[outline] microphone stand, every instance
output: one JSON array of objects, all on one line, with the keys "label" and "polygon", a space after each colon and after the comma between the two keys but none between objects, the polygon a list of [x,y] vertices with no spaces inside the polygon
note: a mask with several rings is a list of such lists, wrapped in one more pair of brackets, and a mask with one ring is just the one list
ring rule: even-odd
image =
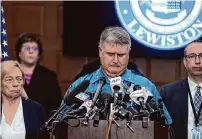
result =
[{"label": "microphone stand", "polygon": [[99,83],[93,98],[92,101],[91,109],[88,113],[87,111],[85,118],[82,123],[84,126],[87,126],[89,121],[89,119],[94,113],[94,117],[96,113],[97,113],[98,109],[96,105],[98,97],[102,88],[105,83],[105,78],[100,77],[102,78],[99,79]]},{"label": "microphone stand", "polygon": [[128,111],[129,114],[127,120],[126,125],[134,134],[134,130],[131,126],[132,117],[132,113]]},{"label": "microphone stand", "polygon": [[108,139],[109,138],[109,134],[111,129],[112,122],[113,122],[118,126],[116,127],[120,127],[120,126],[116,120],[115,121],[114,116],[116,112],[117,106],[115,105],[113,105],[113,111],[111,115],[111,119],[112,117],[111,121],[109,118],[109,124],[107,134],[105,139]]},{"label": "microphone stand", "polygon": [[103,108],[103,104],[99,98],[96,103],[96,106],[94,106],[98,108],[96,110],[95,108],[95,113],[92,117],[92,118],[94,121],[93,120],[93,125],[94,127],[98,127],[99,124],[100,114],[101,113]]},{"label": "microphone stand", "polygon": [[55,133],[55,129],[57,124],[59,121],[53,121],[52,123],[51,130],[49,134],[50,134],[50,139],[56,139]]},{"label": "microphone stand", "polygon": [[111,128],[112,122],[113,122],[118,126],[116,127],[120,127],[120,126],[117,121],[116,122],[114,115],[115,117],[115,113],[117,113],[117,110],[120,104],[121,104],[120,101],[121,96],[122,97],[119,92],[120,88],[119,86],[115,86],[113,87],[114,93],[114,103],[112,107],[112,112],[109,117],[110,122],[108,128],[106,139],[108,139]]},{"label": "microphone stand", "polygon": [[95,114],[93,118],[94,119],[93,124],[94,127],[98,127],[99,123],[100,115],[99,116],[100,112],[100,109],[98,109]]},{"label": "microphone stand", "polygon": [[86,112],[85,118],[83,120],[82,125],[87,126],[88,126],[89,120],[89,118],[95,116],[96,113],[98,109],[97,106],[94,106],[87,114]]},{"label": "microphone stand", "polygon": [[163,103],[162,99],[158,99],[159,106],[160,118],[160,122],[162,127],[165,127],[166,126],[165,122],[165,118],[166,120],[163,110]]},{"label": "microphone stand", "polygon": [[149,114],[148,110],[147,110],[145,105],[144,102],[140,101],[141,107],[141,112],[143,113],[142,122],[142,128],[148,128]]},{"label": "microphone stand", "polygon": [[148,125],[149,117],[144,115],[142,118],[142,128],[148,128]]}]

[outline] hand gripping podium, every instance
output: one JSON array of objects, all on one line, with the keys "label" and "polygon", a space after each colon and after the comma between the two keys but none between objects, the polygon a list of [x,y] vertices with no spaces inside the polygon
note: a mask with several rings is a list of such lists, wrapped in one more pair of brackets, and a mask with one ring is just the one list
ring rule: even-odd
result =
[{"label": "hand gripping podium", "polygon": [[[126,121],[125,120],[121,121],[117,121],[120,126],[119,128],[116,124],[112,124],[108,139],[168,139],[168,126],[162,127],[160,123],[152,121],[148,121],[148,127],[143,129],[142,125],[142,121],[132,121],[131,124],[132,129],[133,127],[134,133],[126,126]],[[68,128],[64,130],[64,124],[62,130],[60,126],[58,132],[57,130],[56,139],[106,139],[109,123],[109,121],[105,120],[100,120],[99,123],[98,127],[94,127],[93,124],[93,120],[89,120],[89,122],[88,126],[82,126],[81,124],[77,127],[65,126]],[[69,118],[68,123],[73,123],[78,121],[74,119],[70,119]],[[63,129],[63,133],[61,133],[61,132]],[[65,134],[64,132],[65,130],[66,132]]]}]

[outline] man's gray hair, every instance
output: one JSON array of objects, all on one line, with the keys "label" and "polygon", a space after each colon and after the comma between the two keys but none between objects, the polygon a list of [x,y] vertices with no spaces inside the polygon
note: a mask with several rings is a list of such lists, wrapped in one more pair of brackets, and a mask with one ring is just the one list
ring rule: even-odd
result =
[{"label": "man's gray hair", "polygon": [[101,34],[99,43],[99,47],[102,47],[104,43],[115,44],[124,45],[128,45],[130,51],[131,47],[131,39],[129,35],[123,28],[119,27],[109,27],[105,29]]}]

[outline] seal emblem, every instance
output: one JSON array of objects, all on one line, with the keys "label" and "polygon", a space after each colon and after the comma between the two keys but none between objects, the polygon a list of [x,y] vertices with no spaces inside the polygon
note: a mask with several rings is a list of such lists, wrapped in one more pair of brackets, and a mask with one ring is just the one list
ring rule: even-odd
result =
[{"label": "seal emblem", "polygon": [[202,35],[202,0],[123,0],[116,0],[115,3],[117,14],[121,23],[133,38],[142,44],[147,46],[151,48],[162,50],[171,50],[178,49],[184,47],[189,43],[194,40],[200,38]]}]

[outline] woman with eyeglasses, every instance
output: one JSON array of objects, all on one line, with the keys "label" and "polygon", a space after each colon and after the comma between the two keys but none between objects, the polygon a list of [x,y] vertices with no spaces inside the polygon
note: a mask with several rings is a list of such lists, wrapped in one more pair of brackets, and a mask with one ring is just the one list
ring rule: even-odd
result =
[{"label": "woman with eyeglasses", "polygon": [[2,106],[2,115],[0,125],[0,138],[5,139],[35,139],[38,137],[37,136],[41,138],[46,139],[48,138],[48,134],[43,134],[46,133],[42,131],[40,135],[40,127],[45,123],[46,119],[46,114],[43,106],[37,102],[29,99],[24,89],[24,82],[25,82],[22,70],[20,67],[19,63],[17,61],[13,61],[9,60],[11,61],[5,61],[1,63],[1,84]]},{"label": "woman with eyeglasses", "polygon": [[30,99],[34,100],[38,102],[44,106],[48,116],[50,115],[51,111],[56,110],[60,105],[61,99],[62,101],[61,90],[59,84],[57,80],[57,77],[55,72],[45,67],[40,64],[40,59],[43,52],[42,45],[42,44],[38,36],[34,34],[26,33],[22,33],[24,34],[21,34],[16,43],[16,55],[17,59],[22,66],[25,77],[25,89]]}]

